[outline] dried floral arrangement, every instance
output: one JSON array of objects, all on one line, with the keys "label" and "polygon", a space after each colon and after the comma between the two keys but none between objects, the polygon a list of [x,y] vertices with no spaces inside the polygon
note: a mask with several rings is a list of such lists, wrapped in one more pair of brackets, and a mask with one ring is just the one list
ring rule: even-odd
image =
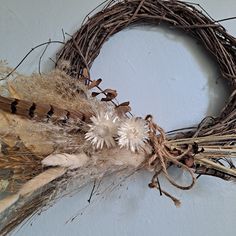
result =
[{"label": "dried floral arrangement", "polygon": [[[0,202],[0,234],[5,235],[9,233],[18,225],[28,217],[43,209],[49,203],[60,197],[63,192],[67,192],[80,187],[90,181],[100,179],[113,173],[120,173],[126,175],[144,168],[154,174],[148,186],[171,198],[177,207],[181,202],[164,190],[159,181],[158,176],[162,173],[172,185],[183,190],[191,189],[195,183],[197,175],[209,175],[219,177],[226,180],[236,179],[236,170],[231,158],[235,158],[236,149],[235,144],[236,140],[235,123],[236,114],[235,107],[236,98],[235,87],[236,72],[235,61],[236,40],[233,36],[229,35],[220,23],[211,18],[203,9],[199,9],[193,4],[179,1],[147,0],[127,0],[121,1],[113,0],[104,2],[103,9],[91,17],[86,17],[79,31],[75,33],[58,54],[55,70],[48,74],[34,74],[30,76],[21,75],[9,68],[2,62],[0,66],[0,79],[5,81],[0,90],[0,143],[1,147],[0,158],[0,191],[7,195]],[[232,89],[232,93],[226,106],[218,117],[207,117],[195,128],[182,130],[166,134],[162,128],[155,123],[151,114],[143,118],[133,116],[128,102],[117,104],[114,99],[118,96],[116,90],[100,88],[101,79],[93,80],[90,76],[89,71],[103,44],[109,37],[132,24],[141,23],[156,24],[165,23],[174,29],[180,29],[190,34],[200,42],[213,56],[218,64],[223,78],[227,79]],[[168,168],[172,165],[181,168],[189,174],[190,182],[184,186],[180,184],[168,174]]]}]

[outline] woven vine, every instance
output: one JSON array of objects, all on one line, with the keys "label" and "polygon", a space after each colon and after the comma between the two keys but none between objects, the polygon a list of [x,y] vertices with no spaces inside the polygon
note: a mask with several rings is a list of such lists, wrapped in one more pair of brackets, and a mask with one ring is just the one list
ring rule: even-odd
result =
[{"label": "woven vine", "polygon": [[[57,66],[63,61],[69,61],[70,65],[70,69],[65,71],[71,76],[78,78],[83,75],[84,67],[89,71],[94,61],[98,55],[103,45],[111,36],[135,23],[135,25],[146,23],[158,26],[163,23],[174,30],[181,30],[185,33],[189,34],[197,40],[212,56],[219,66],[222,77],[228,81],[233,92],[236,85],[236,66],[235,68],[236,59],[235,55],[236,51],[236,41],[234,37],[230,35],[220,23],[212,18],[201,8],[199,9],[198,5],[180,1],[144,0],[133,0],[113,1],[106,1],[105,5],[102,10],[92,16],[88,15],[83,22],[80,28],[65,45],[62,50],[58,53]],[[208,122],[207,127],[201,127],[200,135],[206,135],[209,133],[216,133],[220,132],[227,133],[232,127],[232,121],[235,117],[235,112],[234,110],[236,99],[234,91],[229,99],[227,104],[217,119],[212,119]],[[106,94],[106,91],[99,89]]]}]

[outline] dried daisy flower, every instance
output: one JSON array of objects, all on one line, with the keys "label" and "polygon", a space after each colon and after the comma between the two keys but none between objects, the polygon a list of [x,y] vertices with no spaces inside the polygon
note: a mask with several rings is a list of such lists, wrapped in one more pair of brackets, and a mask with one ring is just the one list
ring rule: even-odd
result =
[{"label": "dried daisy flower", "polygon": [[86,140],[90,141],[93,146],[97,149],[102,149],[105,144],[107,148],[114,147],[116,144],[114,138],[116,135],[117,137],[117,131],[119,123],[119,118],[112,112],[100,112],[96,117],[94,116],[91,118],[92,124],[89,125],[89,129],[85,136]]},{"label": "dried daisy flower", "polygon": [[140,118],[131,118],[123,121],[120,126],[118,130],[118,143],[121,148],[125,147],[133,152],[138,151],[140,151],[140,149],[144,148],[146,142],[148,138],[148,126],[145,120],[144,120]]}]

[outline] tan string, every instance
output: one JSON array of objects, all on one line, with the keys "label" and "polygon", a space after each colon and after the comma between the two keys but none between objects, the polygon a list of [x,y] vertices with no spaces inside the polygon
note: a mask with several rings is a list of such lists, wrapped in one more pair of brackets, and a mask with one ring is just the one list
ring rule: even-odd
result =
[{"label": "tan string", "polygon": [[[192,170],[187,166],[181,162],[179,160],[187,154],[192,149],[188,147],[186,151],[182,151],[181,154],[176,155],[171,152],[171,149],[166,138],[165,133],[163,129],[153,122],[152,116],[148,115],[146,119],[148,123],[149,127],[149,138],[153,147],[154,150],[154,154],[150,159],[148,163],[150,166],[150,168],[154,168],[155,172],[155,173],[159,172],[156,168],[161,166],[161,172],[163,172],[168,181],[174,186],[180,189],[185,190],[191,189],[195,183],[196,179]],[[190,185],[185,186],[181,185],[176,182],[169,174],[167,170],[169,163],[172,163],[181,167],[187,171],[190,175],[192,180]],[[157,133],[158,131],[159,135]]]}]

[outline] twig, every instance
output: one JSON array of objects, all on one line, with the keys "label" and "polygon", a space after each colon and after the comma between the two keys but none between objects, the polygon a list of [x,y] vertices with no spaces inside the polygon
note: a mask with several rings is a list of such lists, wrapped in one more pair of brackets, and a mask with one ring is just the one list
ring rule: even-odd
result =
[{"label": "twig", "polygon": [[34,50],[40,47],[53,43],[57,43],[65,45],[64,44],[64,42],[58,41],[47,41],[49,42],[45,42],[38,45],[32,48],[22,59],[17,65],[17,66],[13,68],[14,69],[3,78],[6,79],[15,72],[24,61]]},{"label": "twig", "polygon": [[89,198],[87,201],[90,203],[95,189],[96,184],[96,180],[95,178],[93,185]]},{"label": "twig", "polygon": [[62,32],[63,40],[64,44],[66,40],[65,39],[65,33],[62,27]]},{"label": "twig", "polygon": [[47,45],[46,43],[46,46],[41,55],[39,59],[39,63],[38,68],[39,73],[41,76],[41,62],[42,58],[44,55],[49,45],[50,45],[51,40],[50,38]]},{"label": "twig", "polygon": [[227,17],[229,18],[225,18],[218,20],[214,21],[217,22],[217,23],[231,20],[235,20],[236,18],[236,17]]}]

